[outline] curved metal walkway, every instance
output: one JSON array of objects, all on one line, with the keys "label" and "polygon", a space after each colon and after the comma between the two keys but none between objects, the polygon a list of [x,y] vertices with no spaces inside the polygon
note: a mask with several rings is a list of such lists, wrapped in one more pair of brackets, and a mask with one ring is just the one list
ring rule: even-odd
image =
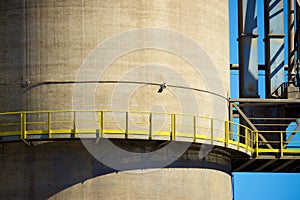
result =
[{"label": "curved metal walkway", "polygon": [[280,134],[280,141],[263,141],[258,137],[265,131],[254,131],[247,127],[233,122],[216,119],[208,117],[178,114],[149,112],[133,111],[73,111],[64,110],[60,111],[37,111],[15,112],[0,113],[0,142],[6,141],[27,140],[38,140],[84,138],[113,138],[130,139],[163,140],[171,140],[209,144],[228,148],[246,153],[253,157],[266,156],[275,154],[281,158],[291,156],[300,156],[300,141],[287,141],[287,136],[292,134],[295,135],[300,134],[293,132],[279,132],[273,131],[272,134]]}]

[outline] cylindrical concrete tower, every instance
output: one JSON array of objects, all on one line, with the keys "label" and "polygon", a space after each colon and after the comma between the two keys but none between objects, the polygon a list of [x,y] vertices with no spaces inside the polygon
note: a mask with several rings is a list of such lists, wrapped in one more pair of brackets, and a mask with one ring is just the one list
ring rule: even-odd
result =
[{"label": "cylindrical concrete tower", "polygon": [[[217,137],[224,138],[224,120],[227,120],[227,99],[229,92],[229,34],[228,1],[209,0],[183,1],[148,0],[138,1],[103,0],[99,1],[60,0],[50,1],[26,0],[0,1],[0,112],[80,110],[129,110],[168,113],[175,113],[218,118],[222,121],[213,125],[218,130]],[[38,141],[34,140],[31,147],[19,142],[2,144],[0,169],[8,169],[0,172],[1,196],[6,197],[69,199],[165,199],[231,199],[230,153],[224,148],[201,147],[201,143],[211,143],[204,140],[194,141],[177,140],[177,146],[189,142],[187,148],[175,160],[160,169],[155,165],[148,167],[155,171],[147,171],[148,166],[128,168],[117,168],[101,161],[90,148],[73,138],[62,141],[47,139],[45,144],[41,136]],[[126,151],[137,153],[153,152],[166,144],[161,140],[131,140],[127,138],[112,140],[113,144]],[[61,123],[76,118],[71,112],[60,115],[52,115],[50,119],[56,121],[51,128],[71,129],[73,125]],[[145,128],[142,124],[150,119],[136,115],[126,116],[127,125],[122,128],[127,131],[140,127]],[[176,118],[170,115],[180,128],[181,132],[188,132],[192,128],[184,126],[192,119]],[[48,116],[27,114],[27,120],[41,122]],[[151,132],[162,130],[168,125],[167,118],[162,117],[160,126],[151,128]],[[22,128],[33,130],[43,129],[42,123],[32,123]],[[86,119],[82,125],[84,130],[92,129],[95,124]],[[113,130],[118,129],[119,124],[109,124],[106,128]],[[203,128],[201,135],[211,135],[211,130]],[[119,121],[118,114],[107,116],[114,121]],[[17,116],[1,116],[1,120],[6,121]],[[208,120],[198,125],[205,127],[212,122]],[[123,157],[123,163],[130,163],[130,158]],[[142,123],[133,124],[138,118]],[[168,155],[177,153],[168,151]]]}]

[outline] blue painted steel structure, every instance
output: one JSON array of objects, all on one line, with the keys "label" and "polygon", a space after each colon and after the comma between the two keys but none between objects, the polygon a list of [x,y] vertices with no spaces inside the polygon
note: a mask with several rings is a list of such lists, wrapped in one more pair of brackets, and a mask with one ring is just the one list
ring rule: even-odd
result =
[{"label": "blue painted steel structure", "polygon": [[257,42],[257,38],[258,34],[257,29],[257,23],[256,0],[239,0],[238,3],[238,8],[239,20],[238,24],[239,36],[239,66],[240,74],[239,72],[240,83],[240,87],[239,94],[240,92],[240,97],[244,98],[251,97],[258,97],[258,71]]},{"label": "blue painted steel structure", "polygon": [[284,4],[283,0],[273,0],[269,1],[265,1],[264,6],[265,31],[265,65],[266,85],[265,83],[266,89],[266,97],[270,98],[272,97],[281,97],[285,94],[283,94],[282,86],[285,82],[284,77],[285,76],[284,69],[284,40],[285,36],[284,31]]},{"label": "blue painted steel structure", "polygon": [[[300,105],[296,99],[300,99],[299,80],[299,62],[299,43],[300,39],[299,18],[299,9],[300,1],[288,0],[266,0],[262,1],[250,0],[237,0],[238,6],[238,35],[239,55],[238,68],[231,68],[239,70],[239,98],[235,103],[232,99],[230,105],[231,114],[230,119],[239,117],[240,123],[247,126],[251,126],[256,131],[268,130],[258,136],[263,148],[270,150],[278,148],[278,140],[287,144],[295,138],[294,136],[300,128]],[[244,162],[240,167],[240,160],[238,166],[237,171],[245,169],[251,171],[250,167],[255,161],[252,160]],[[284,134],[278,138],[278,133],[285,131],[291,123],[296,123],[296,127],[293,128],[293,134]],[[273,165],[276,159],[280,158],[280,155],[276,155],[268,162],[262,162],[264,167]],[[258,74],[259,70],[264,70],[264,84],[258,84]],[[265,99],[260,98],[258,87],[264,87]],[[259,55],[257,51],[263,52],[264,60],[263,64],[258,62]],[[264,36],[263,42],[258,40],[259,36]],[[285,66],[285,61],[288,58],[288,66]],[[259,23],[258,19],[265,19]],[[285,56],[285,52],[288,52],[288,57]],[[266,141],[272,141],[269,145]],[[287,46],[285,41],[289,41]],[[287,101],[282,100],[288,98]],[[246,137],[246,132],[243,136]]]},{"label": "blue painted steel structure", "polygon": [[[262,87],[262,85],[258,85],[258,78],[259,70],[264,70],[265,81],[264,88],[265,94],[262,95],[268,98],[300,98],[299,94],[299,43],[299,5],[293,0],[271,0],[267,1],[245,0],[237,0],[238,6],[238,36],[239,58],[238,62],[239,76],[239,98],[259,98],[259,91],[258,87]],[[263,37],[263,44],[257,39]],[[261,18],[263,21],[258,22]],[[265,59],[262,62],[261,58]]]}]

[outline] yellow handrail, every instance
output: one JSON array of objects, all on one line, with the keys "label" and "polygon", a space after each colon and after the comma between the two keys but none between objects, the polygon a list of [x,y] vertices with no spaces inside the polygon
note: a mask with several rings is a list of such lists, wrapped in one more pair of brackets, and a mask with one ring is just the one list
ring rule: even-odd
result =
[{"label": "yellow handrail", "polygon": [[[166,140],[189,141],[199,143],[204,143],[226,147],[245,152],[246,153],[257,156],[268,153],[272,154],[276,153],[282,157],[286,155],[295,154],[300,154],[300,141],[293,141],[299,148],[291,148],[283,136],[290,132],[274,131],[260,131],[256,132],[245,126],[237,123],[204,116],[196,116],[192,115],[142,111],[127,111],[99,110],[95,111],[83,110],[76,111],[72,110],[52,110],[50,111],[35,111],[13,112],[0,113],[0,141],[34,139],[45,139],[66,138],[67,135],[70,138],[86,138],[84,137],[96,138],[109,137],[114,136],[114,138],[135,139]],[[266,133],[279,134],[277,141],[267,141],[274,149],[268,148],[265,142],[261,141],[258,135]]]}]

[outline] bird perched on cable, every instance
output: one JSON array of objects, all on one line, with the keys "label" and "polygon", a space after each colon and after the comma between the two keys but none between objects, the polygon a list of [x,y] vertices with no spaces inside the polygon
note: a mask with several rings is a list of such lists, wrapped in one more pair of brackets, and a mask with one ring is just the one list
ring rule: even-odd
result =
[{"label": "bird perched on cable", "polygon": [[161,93],[163,92],[163,91],[167,86],[167,84],[166,83],[162,83],[161,85],[160,83],[160,87],[158,91],[156,92]]},{"label": "bird perched on cable", "polygon": [[28,78],[26,79],[22,82],[21,87],[26,88],[28,88],[30,84],[30,80]]}]

